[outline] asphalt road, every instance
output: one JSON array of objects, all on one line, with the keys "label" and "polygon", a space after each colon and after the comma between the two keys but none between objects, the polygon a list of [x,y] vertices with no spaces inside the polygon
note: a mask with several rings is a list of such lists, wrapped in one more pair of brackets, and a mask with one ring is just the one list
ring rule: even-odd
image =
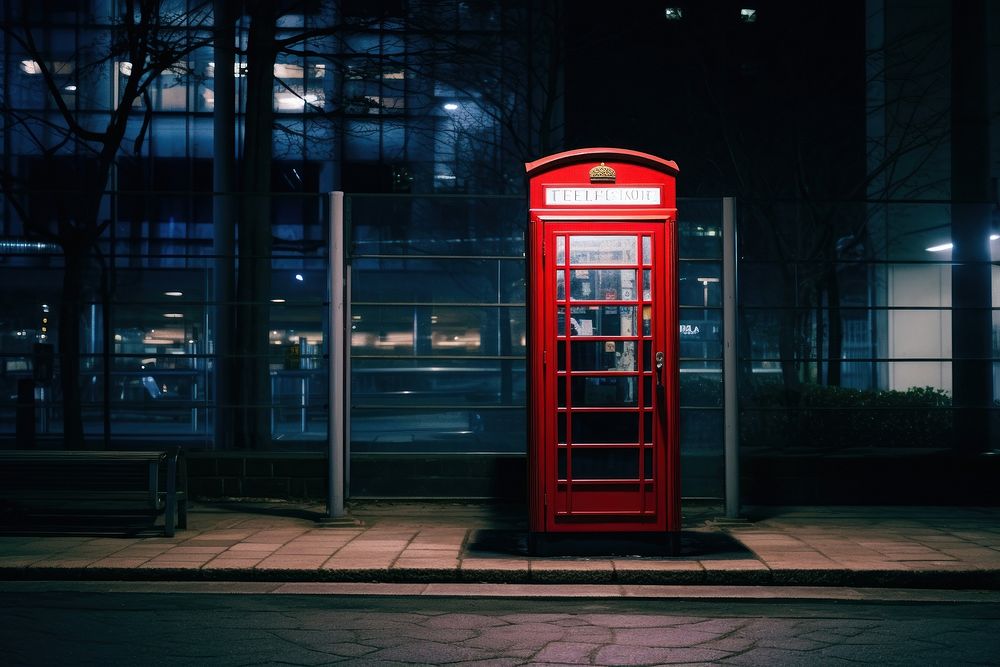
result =
[{"label": "asphalt road", "polygon": [[1000,665],[1000,602],[950,603],[726,600],[560,600],[252,594],[71,592],[39,590],[0,591],[0,660],[5,665],[412,665],[416,664],[485,665],[559,664],[638,665],[668,664],[797,665],[881,664],[886,665]]}]

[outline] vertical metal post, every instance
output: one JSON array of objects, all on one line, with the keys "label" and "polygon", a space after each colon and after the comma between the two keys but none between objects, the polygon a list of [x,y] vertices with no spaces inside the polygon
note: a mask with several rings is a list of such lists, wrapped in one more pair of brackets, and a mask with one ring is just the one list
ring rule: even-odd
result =
[{"label": "vertical metal post", "polygon": [[723,200],[723,324],[724,434],[725,496],[726,517],[734,519],[740,517],[738,419],[737,400],[736,299],[736,238],[734,198],[726,196]]},{"label": "vertical metal post", "polygon": [[344,368],[345,347],[344,343],[345,327],[344,295],[345,289],[344,262],[344,192],[338,191],[330,193],[329,268],[329,331],[328,352],[329,356],[328,417],[328,492],[327,515],[332,518],[344,516],[345,445],[344,418],[345,403],[343,393],[345,385]]}]

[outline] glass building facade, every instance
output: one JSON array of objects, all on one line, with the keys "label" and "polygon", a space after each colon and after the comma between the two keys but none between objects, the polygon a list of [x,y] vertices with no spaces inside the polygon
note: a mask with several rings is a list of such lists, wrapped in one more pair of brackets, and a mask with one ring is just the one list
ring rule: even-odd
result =
[{"label": "glass building facade", "polygon": [[[358,453],[524,453],[524,352],[523,203],[495,196],[523,191],[523,161],[536,157],[540,143],[558,145],[560,89],[553,48],[553,2],[307,2],[276,6],[269,25],[253,14],[234,16],[232,77],[217,48],[225,33],[216,23],[212,3],[173,0],[145,5],[109,0],[54,2],[4,6],[0,33],[4,186],[0,230],[5,307],[0,325],[0,353],[3,359],[0,436],[8,444],[60,447],[76,416],[82,424],[83,446],[133,448],[179,444],[194,452],[226,449],[322,455],[326,448],[328,396],[328,242],[331,191],[399,193],[384,199],[355,197],[348,200],[355,305],[351,339],[356,403],[352,444]],[[250,324],[266,330],[266,348],[250,355],[267,370],[253,379],[265,389],[250,395],[233,386],[223,363],[246,366],[249,357],[232,343],[246,331],[224,334],[221,321],[243,307],[240,237],[254,232],[243,220],[259,206],[269,212],[266,279],[249,300],[265,317]],[[253,192],[247,188],[255,78],[260,66],[274,71],[267,106],[271,116],[270,183]],[[218,131],[223,78],[234,83],[232,193],[220,185]],[[232,412],[252,411],[267,424],[263,439],[229,438]],[[235,208],[236,243],[220,243],[219,200]],[[275,47],[271,62],[258,60],[252,36],[259,27]],[[136,34],[158,41],[161,52],[135,57]],[[100,171],[105,149],[112,155],[105,183],[86,177]],[[101,131],[124,119],[120,137]],[[91,218],[77,204],[98,201]],[[553,73],[541,86],[535,67]],[[229,294],[219,290],[225,279],[238,287]],[[457,194],[496,193],[480,201]]]},{"label": "glass building facade", "polygon": [[[88,446],[127,448],[180,444],[194,451],[246,450],[275,455],[297,452],[321,467],[327,432],[329,359],[328,291],[330,191],[343,190],[350,271],[350,440],[353,495],[509,496],[523,481],[526,430],[525,199],[522,163],[564,147],[557,2],[303,2],[275,19],[270,108],[272,115],[270,186],[242,201],[265,201],[270,218],[269,279],[252,300],[266,309],[263,401],[238,407],[220,393],[219,314],[242,303],[219,293],[220,271],[235,271],[233,250],[220,247],[216,185],[217,38],[210,3],[173,0],[160,7],[178,58],[149,74],[147,95],[124,97],[148,64],[132,63],[115,48],[129,3],[48,1],[3,6],[0,123],[3,186],[0,225],[0,443],[15,447],[30,430],[37,446],[60,447],[66,424],[64,316],[76,318],[79,413]],[[740,440],[747,497],[789,502],[849,497],[880,474],[924,485],[957,444],[953,378],[953,272],[950,192],[926,189],[919,199],[874,189],[852,202],[738,201],[737,377]],[[722,201],[682,198],[679,203],[682,493],[689,498],[723,496]],[[988,234],[990,295],[978,305],[992,318],[992,348],[977,359],[992,371],[988,439],[975,449],[995,449],[1000,426],[1000,242]],[[251,16],[235,18],[234,136],[241,138],[249,124]],[[240,407],[255,409],[266,422],[264,442],[219,442],[222,412]],[[898,97],[889,78],[869,90],[868,140],[885,148],[894,137],[886,100]],[[124,103],[128,111],[106,182],[90,183],[103,143],[96,139]],[[940,143],[914,161],[928,186],[942,181]],[[239,139],[232,164],[238,189],[248,151]],[[85,256],[72,284],[63,283],[75,248]],[[90,220],[81,215],[94,192],[100,193]],[[995,206],[989,212],[993,233],[1000,229]]]}]

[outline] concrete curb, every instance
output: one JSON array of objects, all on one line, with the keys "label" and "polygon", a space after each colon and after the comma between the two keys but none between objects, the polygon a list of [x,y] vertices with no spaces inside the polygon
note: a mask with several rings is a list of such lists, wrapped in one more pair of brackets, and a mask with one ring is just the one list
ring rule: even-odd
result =
[{"label": "concrete curb", "polygon": [[30,580],[0,582],[0,593],[60,593],[123,594],[146,593],[196,595],[268,595],[321,596],[362,598],[383,597],[563,600],[569,599],[612,600],[639,602],[651,600],[701,602],[746,602],[782,604],[788,602],[907,604],[1000,604],[1000,592],[979,590],[766,586],[735,586],[575,585],[432,583],[268,582],[223,581],[107,581]]},{"label": "concrete curb", "polygon": [[549,569],[532,571],[480,570],[468,572],[457,569],[360,568],[355,569],[145,568],[110,568],[0,567],[0,581],[219,581],[242,582],[320,582],[418,584],[439,583],[472,584],[591,585],[723,586],[830,587],[980,590],[1000,590],[1000,569],[951,571],[935,570],[901,571],[895,570],[793,569],[741,571],[636,571]]}]

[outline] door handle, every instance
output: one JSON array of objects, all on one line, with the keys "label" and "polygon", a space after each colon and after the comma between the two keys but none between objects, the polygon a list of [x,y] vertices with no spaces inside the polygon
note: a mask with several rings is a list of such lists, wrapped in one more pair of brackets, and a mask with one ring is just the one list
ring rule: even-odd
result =
[{"label": "door handle", "polygon": [[664,352],[660,351],[655,354],[656,381],[658,390],[662,390],[664,385],[662,379],[662,371],[664,364],[665,357]]}]

